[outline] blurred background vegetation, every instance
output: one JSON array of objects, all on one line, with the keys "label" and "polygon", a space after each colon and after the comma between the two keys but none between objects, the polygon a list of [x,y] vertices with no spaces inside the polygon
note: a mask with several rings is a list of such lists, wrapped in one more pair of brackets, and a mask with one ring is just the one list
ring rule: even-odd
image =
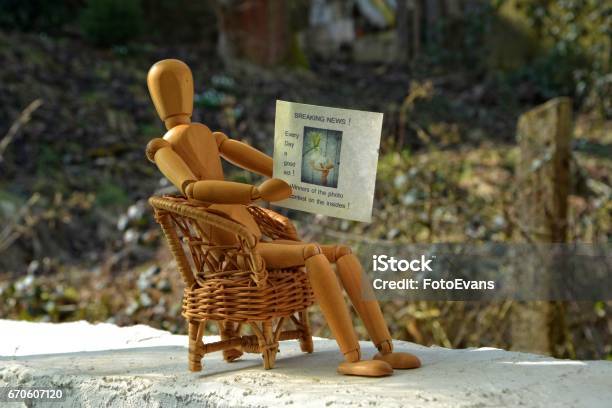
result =
[{"label": "blurred background vegetation", "polygon": [[[160,58],[180,58],[193,67],[196,89],[194,119],[272,154],[275,99],[385,112],[373,222],[364,224],[289,211],[305,240],[365,243],[369,239],[409,243],[515,241],[517,237],[515,171],[519,158],[515,127],[520,114],[556,96],[572,97],[574,117],[567,240],[595,244],[611,243],[612,76],[610,72],[612,9],[609,3],[595,0],[396,0],[295,0],[221,0],[206,2],[158,0],[0,0],[0,318],[61,322],[82,319],[113,322],[123,325],[142,323],[184,334],[186,328],[180,313],[182,284],[145,199],[172,189],[143,155],[146,142],[165,133],[146,91],[146,70]],[[382,304],[395,338],[450,347],[489,346],[512,348],[511,302],[394,302]],[[611,358],[611,302],[565,302],[551,325],[550,355],[572,358]],[[228,165],[226,174],[236,181],[258,182],[255,178]],[[317,335],[329,335],[319,313],[311,313]],[[356,319],[359,335],[368,336]],[[534,337],[545,328],[533,327]]]}]

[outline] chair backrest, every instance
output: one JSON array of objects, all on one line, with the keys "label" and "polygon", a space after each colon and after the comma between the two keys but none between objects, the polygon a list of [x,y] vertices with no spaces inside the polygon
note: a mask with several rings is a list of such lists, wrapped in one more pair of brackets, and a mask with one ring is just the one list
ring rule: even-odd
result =
[{"label": "chair backrest", "polygon": [[[195,284],[202,286],[206,280],[230,280],[250,279],[259,287],[265,286],[267,282],[267,271],[262,258],[254,249],[258,240],[256,236],[241,224],[214,212],[207,211],[205,207],[194,204],[181,197],[166,197],[150,197],[149,202],[155,210],[155,216],[163,231],[181,274],[186,284],[190,287]],[[236,243],[229,245],[218,245],[210,240],[213,230],[220,230],[236,235]]]}]

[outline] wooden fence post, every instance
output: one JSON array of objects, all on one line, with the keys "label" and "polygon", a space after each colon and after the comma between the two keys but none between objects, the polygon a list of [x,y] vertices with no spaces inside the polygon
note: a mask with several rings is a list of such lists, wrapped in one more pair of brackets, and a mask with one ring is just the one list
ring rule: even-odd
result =
[{"label": "wooden fence post", "polygon": [[[567,227],[567,201],[570,185],[570,146],[572,134],[572,103],[570,98],[563,97],[551,100],[522,115],[518,120],[517,137],[520,149],[520,159],[516,169],[518,196],[517,208],[519,227],[523,241],[536,245],[546,243],[561,243],[566,241]],[[512,348],[516,350],[550,354],[551,350],[550,334],[553,306],[547,301],[514,302],[512,317]],[[538,274],[540,267],[527,260],[521,265],[522,273]]]}]

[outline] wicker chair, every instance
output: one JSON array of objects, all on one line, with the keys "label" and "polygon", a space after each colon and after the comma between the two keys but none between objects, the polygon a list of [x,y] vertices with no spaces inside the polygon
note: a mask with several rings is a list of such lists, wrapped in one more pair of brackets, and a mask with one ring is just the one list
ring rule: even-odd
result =
[{"label": "wicker chair", "polygon": [[[156,221],[160,224],[186,286],[184,292],[182,315],[188,322],[189,348],[189,367],[192,372],[202,370],[201,360],[206,353],[222,351],[225,360],[230,362],[238,358],[245,352],[262,354],[265,369],[273,368],[280,340],[298,339],[302,351],[312,353],[313,345],[306,309],[313,303],[313,295],[304,267],[286,269],[268,270],[255,248],[258,238],[239,223],[180,197],[151,197],[149,201],[154,208]],[[298,240],[294,227],[289,221],[270,210],[255,206],[248,206],[248,210],[256,221],[265,238]],[[235,234],[237,245],[217,245],[209,240],[207,233],[212,227]],[[221,341],[205,344],[202,340],[206,323],[212,320],[218,325]],[[241,335],[241,330],[246,325],[250,326],[253,335]],[[283,325],[290,320],[293,324],[293,330],[283,330]]]}]

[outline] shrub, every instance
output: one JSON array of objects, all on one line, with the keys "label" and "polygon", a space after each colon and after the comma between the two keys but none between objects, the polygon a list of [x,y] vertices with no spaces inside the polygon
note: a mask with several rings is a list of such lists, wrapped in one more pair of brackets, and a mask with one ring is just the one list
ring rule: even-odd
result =
[{"label": "shrub", "polygon": [[0,28],[11,30],[32,31],[37,31],[55,33],[61,31],[65,24],[75,17],[78,8],[74,1],[65,1],[59,2],[51,0],[31,0],[27,1],[19,0],[2,0],[0,3]]},{"label": "shrub", "polygon": [[103,46],[110,46],[125,43],[135,38],[142,32],[143,22],[143,15],[140,0],[89,0],[81,15],[81,28],[85,38],[96,45]]}]

